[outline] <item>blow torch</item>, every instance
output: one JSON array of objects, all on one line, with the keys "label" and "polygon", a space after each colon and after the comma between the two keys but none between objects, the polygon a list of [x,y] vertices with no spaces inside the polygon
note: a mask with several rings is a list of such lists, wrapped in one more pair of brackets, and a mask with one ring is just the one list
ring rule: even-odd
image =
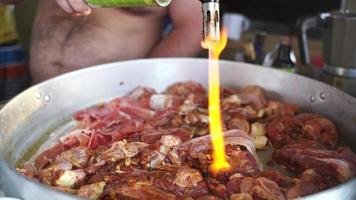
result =
[{"label": "blow torch", "polygon": [[[202,2],[203,22],[203,39],[205,40],[209,38],[210,40],[219,42],[220,38],[220,13],[219,0],[199,0]],[[158,6],[165,7],[170,4],[172,0],[85,0],[90,7],[122,7],[145,6]]]}]

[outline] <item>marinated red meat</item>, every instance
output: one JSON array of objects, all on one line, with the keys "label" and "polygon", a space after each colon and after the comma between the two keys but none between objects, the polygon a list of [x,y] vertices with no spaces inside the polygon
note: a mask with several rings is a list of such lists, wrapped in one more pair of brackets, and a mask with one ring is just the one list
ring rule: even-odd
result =
[{"label": "marinated red meat", "polygon": [[253,108],[258,110],[264,108],[267,102],[263,92],[263,89],[257,86],[249,86],[244,88],[243,88],[238,92],[238,96],[240,97],[242,106],[243,105],[249,105],[253,106]]},{"label": "marinated red meat", "polygon": [[268,169],[264,171],[259,175],[262,177],[264,177],[275,182],[280,188],[286,189],[291,187],[295,185],[295,182],[296,180],[286,176],[283,176],[280,172],[273,170],[268,170]]},{"label": "marinated red meat", "polygon": [[108,199],[120,199],[141,200],[149,200],[153,199],[160,200],[176,200],[177,198],[176,196],[170,193],[164,191],[156,187],[149,182],[133,182],[126,185],[120,185],[112,188],[108,196]]},{"label": "marinated red meat", "polygon": [[253,200],[252,196],[248,194],[244,193],[238,193],[240,194],[235,194],[231,195],[230,200]]},{"label": "marinated red meat", "polygon": [[[342,183],[356,177],[356,156],[349,148],[339,146],[337,128],[328,118],[313,114],[300,114],[298,106],[273,100],[267,100],[262,89],[257,86],[250,86],[239,89],[229,88],[221,88],[221,105],[226,157],[227,162],[231,165],[229,169],[212,173],[211,168],[213,151],[209,134],[208,100],[206,91],[201,84],[190,81],[174,84],[161,94],[150,88],[139,87],[123,97],[117,98],[109,102],[85,109],[74,114],[73,119],[77,121],[77,127],[64,136],[49,148],[36,154],[35,157],[18,169],[20,173],[33,180],[50,186],[54,189],[72,194],[86,199],[177,200],[277,200],[293,199],[315,193]],[[264,170],[255,150],[263,150],[271,148],[270,141],[274,147],[273,159],[268,166],[281,166],[296,174],[296,177],[288,177],[275,170],[268,169]]]},{"label": "marinated red meat", "polygon": [[350,149],[344,147],[340,147],[335,150],[330,150],[325,148],[317,142],[305,140],[302,140],[297,142],[289,144],[278,150],[274,153],[274,159],[283,166],[292,171],[297,172],[301,172],[308,169],[314,169],[316,173],[317,173],[325,177],[329,177],[341,183],[345,182],[355,176],[356,172],[356,155],[352,153]]},{"label": "marinated red meat", "polygon": [[285,115],[279,118],[274,119],[272,122],[268,123],[267,130],[267,134],[269,138],[272,142],[275,148],[279,148],[290,142],[300,138],[304,138],[321,142],[321,143],[329,148],[333,149],[337,147],[338,139],[338,133],[336,129],[334,124],[329,120],[325,118],[316,115],[306,114],[300,114],[295,116],[291,115]]},{"label": "marinated red meat", "polygon": [[298,138],[299,134],[301,134],[301,128],[294,123],[293,119],[294,117],[290,115],[285,115],[287,116],[282,116],[281,118],[275,119],[271,122],[267,124],[267,135],[269,139],[272,143],[275,148],[277,149],[282,147],[286,144]]},{"label": "marinated red meat", "polygon": [[93,107],[89,108],[78,112],[73,115],[73,118],[79,122],[82,123],[83,126],[90,126],[93,124],[98,123],[101,121],[110,120],[114,120],[118,119],[118,117],[113,111],[113,109],[111,105],[109,104],[103,104]]},{"label": "marinated red meat", "polygon": [[[185,134],[187,133],[176,130],[175,131],[171,131],[170,134],[166,135],[160,135],[160,139],[153,143],[147,148],[143,150],[141,154],[139,155],[140,159],[140,164],[142,168],[149,169],[158,169],[164,167],[165,165],[170,163],[167,156],[170,151],[175,147],[181,144],[188,139]],[[165,132],[168,133],[170,132]]]},{"label": "marinated red meat", "polygon": [[155,186],[167,192],[174,194],[178,197],[196,197],[208,194],[209,192],[207,185],[200,171],[189,167],[167,167],[154,171],[150,172],[149,178],[153,184]]},{"label": "marinated red meat", "polygon": [[[231,197],[230,199],[250,199],[273,200],[284,200],[286,199],[284,194],[278,185],[273,181],[264,177],[260,177],[256,176],[257,177],[243,177],[233,178],[229,181],[227,185],[228,189],[228,192]],[[236,195],[236,194],[240,194],[241,195]]]},{"label": "marinated red meat", "polygon": [[70,132],[67,136],[59,138],[59,143],[44,151],[37,156],[35,160],[35,166],[40,169],[44,168],[47,164],[54,162],[54,161],[58,155],[59,155],[63,152],[72,148],[79,147],[79,146],[83,147],[88,145],[90,140],[90,136],[88,134],[85,130],[76,130],[71,133]]},{"label": "marinated red meat", "polygon": [[277,117],[281,117],[287,115],[291,115],[293,116],[298,112],[299,108],[297,105],[284,103],[272,100],[267,102],[267,107],[266,105],[265,111],[268,117],[268,119],[273,119]]},{"label": "marinated red meat", "polygon": [[205,181],[207,181],[208,189],[209,187],[210,192],[223,199],[226,199],[227,197],[227,190],[225,185],[217,180],[215,179],[209,178]]},{"label": "marinated red meat", "polygon": [[[224,133],[225,140],[226,152],[227,160],[230,165],[230,169],[219,174],[219,178],[224,180],[232,174],[237,172],[242,173],[248,175],[252,175],[258,173],[263,169],[260,163],[256,154],[256,150],[252,138],[245,133],[238,130],[234,130]],[[212,163],[212,159],[211,155],[212,149],[210,142],[211,139],[210,136],[204,136],[189,141],[178,146],[170,152],[169,156],[173,164],[180,165],[185,164],[185,163],[206,173],[210,173],[210,168],[209,167]]]},{"label": "marinated red meat", "polygon": [[88,185],[82,186],[78,191],[78,196],[83,198],[90,199],[98,199],[102,193],[104,189],[105,185],[105,182],[101,181],[102,182],[95,183]]},{"label": "marinated red meat", "polygon": [[329,188],[337,185],[338,183],[334,180],[327,177],[324,177],[315,172],[313,169],[309,169],[305,171],[299,176],[299,181],[292,187],[287,190],[286,195],[288,199],[293,199],[311,194],[316,193]]},{"label": "marinated red meat", "polygon": [[305,121],[303,128],[303,132],[304,132],[306,138],[319,141],[328,147],[333,149],[337,147],[338,137],[338,133],[334,124],[329,120],[325,118],[318,116],[314,116],[314,117],[310,119]]},{"label": "marinated red meat", "polygon": [[172,108],[177,108],[183,104],[183,100],[182,99],[178,97],[173,95],[155,94],[150,97],[150,105],[149,103],[150,108],[156,111],[163,111]]},{"label": "marinated red meat", "polygon": [[119,99],[116,99],[111,102],[111,106],[117,111],[121,111],[128,114],[129,115],[140,119],[147,120],[151,119],[155,116],[156,112],[145,105],[146,104],[141,105],[140,102],[135,101],[130,99],[121,98],[117,98]]},{"label": "marinated red meat", "polygon": [[206,92],[204,88],[201,84],[191,81],[187,81],[189,82],[183,82],[174,84],[168,88],[166,92],[167,94],[176,95],[182,97],[187,97],[191,94],[207,95],[206,94]]},{"label": "marinated red meat", "polygon": [[153,144],[159,141],[165,136],[170,136],[174,137],[182,142],[184,142],[190,140],[193,136],[187,131],[183,129],[179,128],[175,129],[173,128],[171,129],[161,129],[157,130],[151,129],[153,130],[147,130],[133,134],[134,135],[129,136],[128,141],[138,141],[149,144]]},{"label": "marinated red meat", "polygon": [[144,100],[148,99],[153,95],[158,93],[154,90],[154,89],[146,87],[138,87],[125,96],[127,98],[140,101],[140,100]]},{"label": "marinated red meat", "polygon": [[259,119],[260,116],[259,115],[258,111],[254,110],[251,106],[242,106],[234,104],[228,103],[226,104],[222,104],[222,111],[223,111],[225,115],[235,116],[239,116],[242,117],[247,120],[252,121]]},{"label": "marinated red meat", "polygon": [[237,94],[238,90],[236,88],[226,87],[222,86],[220,89],[220,94],[221,98],[224,98],[222,99],[229,97],[229,96]]},{"label": "marinated red meat", "polygon": [[153,146],[150,147],[152,148],[147,148],[142,151],[140,155],[140,166],[145,169],[158,169],[164,167],[168,163],[167,160],[167,156],[159,151],[157,147]]},{"label": "marinated red meat", "polygon": [[244,118],[239,116],[235,116],[237,117],[234,117],[229,120],[228,120],[227,124],[227,128],[230,130],[234,129],[238,129],[241,130],[246,133],[250,133],[250,125],[248,121]]},{"label": "marinated red meat", "polygon": [[62,162],[66,162],[70,163],[74,166],[79,168],[83,168],[87,166],[88,163],[90,158],[90,154],[89,150],[85,147],[76,147],[78,148],[73,148],[60,154],[56,159],[57,164],[58,163]]},{"label": "marinated red meat", "polygon": [[103,152],[102,153],[97,159],[98,160],[103,160],[107,162],[114,162],[129,158],[135,157],[138,154],[145,148],[149,145],[148,144],[137,142],[128,143],[124,140],[125,141],[121,141],[113,143],[109,149]]},{"label": "marinated red meat", "polygon": [[204,195],[199,197],[193,198],[186,198],[186,200],[221,200],[221,199],[215,196],[211,195]]}]

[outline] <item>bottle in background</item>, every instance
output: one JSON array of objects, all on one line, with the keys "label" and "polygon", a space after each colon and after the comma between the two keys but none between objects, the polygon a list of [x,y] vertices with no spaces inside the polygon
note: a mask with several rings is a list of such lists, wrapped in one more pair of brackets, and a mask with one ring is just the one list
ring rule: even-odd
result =
[{"label": "bottle in background", "polygon": [[254,64],[255,62],[256,64],[256,56],[255,47],[251,38],[247,38],[244,42],[242,46],[243,51],[244,55],[244,61],[250,63]]},{"label": "bottle in background", "polygon": [[295,71],[296,60],[295,55],[292,48],[291,40],[291,36],[281,36],[280,38],[280,42],[270,51],[266,54],[263,64],[263,66],[270,67],[271,67],[285,71],[294,73]]},{"label": "bottle in background", "polygon": [[279,69],[285,71],[291,72],[295,72],[295,61],[293,61],[291,57],[292,57],[293,52],[291,42],[291,37],[289,36],[281,36],[280,40],[280,44],[277,52],[277,56],[272,65],[273,67],[274,68]]},{"label": "bottle in background", "polygon": [[265,41],[266,37],[267,34],[264,32],[258,32],[255,37],[254,46],[256,54],[256,64],[262,64],[265,56],[263,49],[264,50]]}]

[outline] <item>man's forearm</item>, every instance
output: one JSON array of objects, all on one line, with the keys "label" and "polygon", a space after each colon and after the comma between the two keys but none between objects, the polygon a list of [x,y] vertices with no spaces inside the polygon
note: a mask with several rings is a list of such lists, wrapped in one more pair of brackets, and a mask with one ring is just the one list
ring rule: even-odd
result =
[{"label": "man's forearm", "polygon": [[201,49],[200,42],[202,38],[201,32],[196,30],[191,30],[188,28],[180,27],[182,28],[176,28],[166,37],[157,44],[152,50],[149,57],[192,57],[196,56],[200,53]]}]

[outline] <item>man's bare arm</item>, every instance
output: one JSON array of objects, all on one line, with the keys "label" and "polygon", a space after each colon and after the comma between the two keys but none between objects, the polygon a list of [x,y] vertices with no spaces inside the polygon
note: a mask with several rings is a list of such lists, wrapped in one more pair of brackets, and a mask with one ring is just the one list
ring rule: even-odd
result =
[{"label": "man's bare arm", "polygon": [[83,1],[85,0],[56,0],[58,4],[66,13],[78,15],[78,16],[85,15],[89,15],[91,11],[91,8]]},{"label": "man's bare arm", "polygon": [[173,26],[172,32],[168,35],[160,42],[154,47],[149,57],[187,57],[196,56],[201,50],[200,44],[202,37],[202,21],[201,6],[201,2],[197,0],[173,0],[169,8],[169,14],[172,20]]}]

